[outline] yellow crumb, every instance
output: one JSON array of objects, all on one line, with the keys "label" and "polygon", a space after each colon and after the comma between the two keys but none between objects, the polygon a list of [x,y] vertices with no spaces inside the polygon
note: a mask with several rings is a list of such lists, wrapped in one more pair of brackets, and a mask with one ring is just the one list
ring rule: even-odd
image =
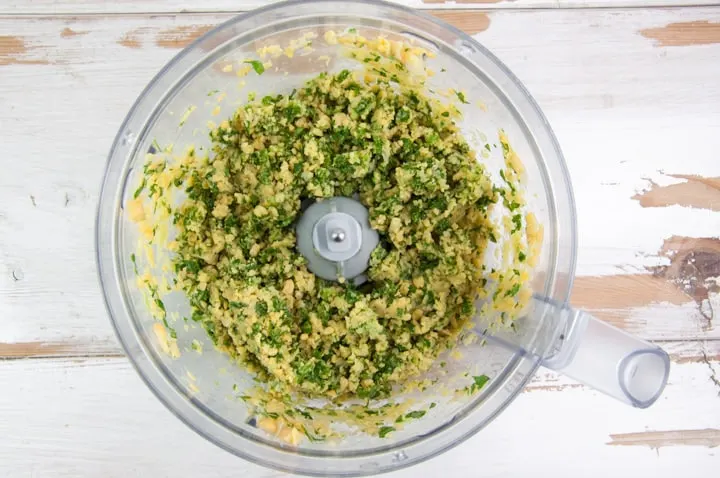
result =
[{"label": "yellow crumb", "polygon": [[258,420],[257,424],[258,428],[259,428],[269,433],[274,434],[277,432],[278,428],[277,421],[267,417],[265,417]]},{"label": "yellow crumb", "polygon": [[180,356],[179,350],[177,346],[176,340],[169,336],[165,328],[160,322],[153,324],[153,331],[156,336],[159,345],[163,353],[167,355],[172,358],[176,358]]},{"label": "yellow crumb", "polygon": [[126,204],[126,208],[129,219],[133,222],[139,223],[145,219],[145,214],[144,209],[141,198],[135,198],[130,200]]}]

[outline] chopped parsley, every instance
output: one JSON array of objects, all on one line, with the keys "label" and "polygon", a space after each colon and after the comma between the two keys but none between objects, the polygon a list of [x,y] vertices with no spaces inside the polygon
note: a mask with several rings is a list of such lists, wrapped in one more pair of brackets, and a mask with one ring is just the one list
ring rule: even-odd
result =
[{"label": "chopped parsley", "polygon": [[422,410],[418,410],[407,413],[405,416],[406,419],[418,419],[423,417],[426,413],[426,411]]},{"label": "chopped parsley", "polygon": [[464,93],[459,91],[456,91],[455,93],[460,102],[464,104],[469,104],[469,103],[466,99]]},{"label": "chopped parsley", "polygon": [[486,375],[482,375],[478,376],[473,376],[473,383],[467,388],[469,396],[470,395],[474,394],[483,388],[487,383],[491,379]]},{"label": "chopped parsley", "polygon": [[390,433],[395,431],[395,428],[391,426],[381,426],[379,430],[378,434],[380,438],[384,438]]},{"label": "chopped parsley", "polygon": [[257,60],[247,60],[243,62],[249,64],[250,64],[255,72],[259,75],[263,74],[265,70],[263,63]]}]

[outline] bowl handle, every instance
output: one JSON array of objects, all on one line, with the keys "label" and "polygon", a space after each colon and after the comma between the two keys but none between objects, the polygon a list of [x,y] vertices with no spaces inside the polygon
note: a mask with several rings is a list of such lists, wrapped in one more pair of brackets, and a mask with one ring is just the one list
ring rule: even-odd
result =
[{"label": "bowl handle", "polygon": [[555,310],[549,311],[565,318],[551,350],[542,360],[543,365],[637,408],[647,408],[659,398],[667,382],[670,365],[669,356],[663,349],[614,327],[583,311],[577,310],[535,297],[534,301],[542,301],[544,306]]},{"label": "bowl handle", "polygon": [[534,295],[526,311],[526,315],[518,320],[510,329],[494,327],[486,323],[480,323],[486,340],[532,358],[547,367],[637,408],[647,408],[659,398],[667,382],[670,366],[669,355],[659,347],[614,327],[588,313],[575,309],[542,296]]}]

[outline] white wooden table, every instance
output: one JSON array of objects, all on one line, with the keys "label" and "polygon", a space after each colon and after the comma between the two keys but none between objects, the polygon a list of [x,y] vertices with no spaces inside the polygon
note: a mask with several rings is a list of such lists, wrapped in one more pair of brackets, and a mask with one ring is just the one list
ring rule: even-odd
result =
[{"label": "white wooden table", "polygon": [[[574,304],[668,349],[674,361],[665,396],[650,410],[634,410],[550,372],[542,372],[512,406],[483,432],[442,456],[392,476],[481,476],[640,477],[719,476],[720,462],[720,246],[720,7],[703,0],[538,0],[478,1],[402,0],[461,26],[496,53],[524,82],[549,117],[568,160],[578,204],[580,234],[579,275],[573,296]],[[237,12],[266,3],[260,0],[114,0],[4,0],[0,5],[0,477],[268,477],[285,475],[247,463],[209,444],[175,419],[149,392],[131,367],[115,339],[101,297],[94,263],[93,224],[101,177],[112,138],[134,99],[159,68],[193,38]]]}]

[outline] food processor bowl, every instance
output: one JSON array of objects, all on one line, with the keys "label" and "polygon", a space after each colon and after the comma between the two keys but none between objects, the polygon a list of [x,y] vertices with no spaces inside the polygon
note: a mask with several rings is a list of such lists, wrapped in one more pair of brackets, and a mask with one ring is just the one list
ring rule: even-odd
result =
[{"label": "food processor bowl", "polygon": [[[182,421],[215,444],[247,460],[285,471],[326,476],[372,474],[401,468],[431,458],[476,433],[509,405],[541,364],[560,370],[634,406],[646,407],[656,399],[667,380],[668,356],[661,350],[569,308],[568,302],[574,274],[577,243],[575,208],[569,177],[559,146],[545,117],[524,87],[498,59],[471,37],[435,18],[409,8],[377,1],[293,1],[274,4],[239,16],[215,28],[178,54],[146,87],[123,122],[111,150],[102,187],[97,220],[96,239],[99,274],[107,307],[120,342],[149,389]],[[171,143],[177,152],[189,146],[208,147],[207,123],[229,117],[251,90],[259,95],[287,93],[323,71],[335,72],[358,67],[341,53],[341,45],[315,44],[303,54],[281,57],[261,75],[248,75],[240,80],[228,66],[241,63],[263,46],[287,43],[309,33],[321,40],[326,31],[353,29],[369,37],[383,36],[412,42],[436,53],[428,63],[438,74],[428,80],[427,87],[463,90],[471,103],[463,106],[462,129],[468,138],[505,131],[525,167],[528,205],[545,229],[530,283],[534,296],[524,317],[517,321],[515,330],[492,331],[479,319],[475,328],[486,340],[458,344],[454,360],[447,360],[451,374],[434,376],[435,385],[403,395],[428,409],[424,417],[385,437],[350,432],[343,440],[290,444],[258,428],[241,397],[255,383],[252,375],[226,355],[216,350],[202,327],[181,320],[191,314],[186,296],[176,291],[164,298],[164,308],[174,317],[179,357],[171,357],[157,340],[154,320],[137,285],[133,256],[139,236],[125,209],[139,181],[146,154]],[[491,379],[479,393],[465,396],[444,393],[482,375]],[[219,90],[224,99],[219,103],[211,93]]]}]

